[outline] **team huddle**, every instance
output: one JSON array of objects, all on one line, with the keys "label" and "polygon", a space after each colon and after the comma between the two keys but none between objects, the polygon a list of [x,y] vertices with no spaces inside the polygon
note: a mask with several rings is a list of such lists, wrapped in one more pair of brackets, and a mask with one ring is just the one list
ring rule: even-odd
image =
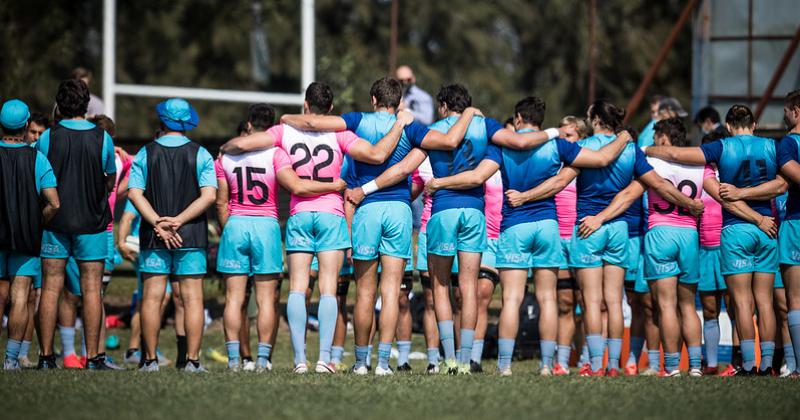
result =
[{"label": "team huddle", "polygon": [[[401,107],[403,87],[397,79],[380,78],[369,89],[373,111],[331,115],[335,97],[330,87],[317,81],[306,88],[303,114],[282,116],[278,124],[269,104],[251,105],[239,136],[222,145],[217,159],[186,135],[199,124],[198,114],[186,100],[175,98],[157,104],[157,136],[131,159],[113,145],[113,122],[105,118],[85,119],[90,91],[79,79],[62,82],[56,96],[55,124],[35,139],[29,135],[33,120],[25,103],[13,99],[2,105],[0,155],[0,277],[11,286],[5,370],[19,369],[35,328],[39,341],[39,369],[57,368],[53,345],[63,287],[82,300],[87,369],[118,369],[103,352],[103,292],[117,251],[134,263],[139,279],[137,314],[128,354],[143,373],[160,370],[159,334],[167,296],[174,293],[179,354],[175,365],[189,372],[206,372],[199,355],[204,327],[203,278],[207,273],[208,219],[215,211],[222,232],[215,265],[226,285],[224,328],[229,370],[269,371],[278,324],[281,281],[286,263],[290,288],[286,310],[294,357],[294,373],[333,373],[349,369],[342,363],[348,319],[346,300],[352,278],[357,289],[353,317],[355,363],[348,371],[359,376],[371,373],[373,337],[378,337],[376,376],[410,370],[411,326],[409,299],[415,269],[421,279],[425,305],[423,320],[429,373],[467,374],[480,372],[490,301],[497,285],[503,290],[497,341],[497,375],[511,375],[522,302],[530,284],[539,307],[540,375],[570,375],[570,355],[577,350],[581,376],[638,375],[639,359],[646,343],[649,366],[641,375],[680,376],[681,349],[686,346],[690,376],[797,375],[800,350],[800,90],[786,95],[784,111],[789,133],[781,141],[755,136],[756,120],[749,107],[734,104],[697,147],[691,147],[686,128],[665,99],[640,138],[650,139],[638,148],[632,127],[623,126],[624,111],[604,100],[591,103],[584,118],[564,117],[557,128],[544,128],[545,102],[533,96],[520,99],[505,125],[480,113],[464,85],[444,85],[434,99],[440,119],[426,127]],[[723,303],[734,324],[734,361],[725,371],[718,370],[719,316]],[[305,358],[309,295],[318,285],[319,357],[314,366]],[[246,306],[252,288],[258,308],[256,358],[249,354]],[[630,353],[623,358],[624,299],[632,309]],[[421,196],[424,204],[414,256],[412,202]],[[278,190],[292,194],[284,233],[279,223]],[[115,237],[112,212],[119,199],[127,200]],[[785,366],[772,367],[777,341]],[[400,352],[396,368],[389,366],[394,344]],[[703,323],[696,310],[698,294],[703,307]],[[758,338],[761,364],[755,366]],[[380,295],[380,317],[374,310]]]}]

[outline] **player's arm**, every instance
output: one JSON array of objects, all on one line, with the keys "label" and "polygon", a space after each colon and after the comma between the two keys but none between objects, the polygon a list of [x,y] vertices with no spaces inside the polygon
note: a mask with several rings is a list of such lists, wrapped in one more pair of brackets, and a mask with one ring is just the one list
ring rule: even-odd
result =
[{"label": "player's arm", "polygon": [[117,248],[124,259],[131,261],[135,261],[136,257],[136,253],[126,245],[126,240],[131,232],[132,223],[136,216],[132,213],[128,211],[124,211],[119,222],[118,231]]},{"label": "player's arm", "polygon": [[106,177],[105,181],[107,192],[108,194],[112,193],[114,189],[116,180],[116,175],[117,174],[114,173],[106,175]]},{"label": "player's arm", "polygon": [[160,226],[158,222],[161,216],[157,214],[149,202],[144,195],[144,190],[139,188],[134,187],[129,190],[128,198],[140,214],[143,220],[152,226],[158,236],[166,245],[168,249],[172,249],[179,248],[182,243],[182,239],[177,232],[177,228],[173,229],[164,226]]},{"label": "player's arm", "polygon": [[424,190],[424,183],[420,183],[414,182],[412,179],[411,190],[411,202],[415,201]]},{"label": "player's arm", "polygon": [[285,167],[277,172],[276,176],[280,185],[294,195],[301,197],[313,197],[332,192],[342,192],[346,187],[346,183],[340,177],[331,182],[322,182],[309,179],[304,179],[299,177],[294,170],[289,167]]},{"label": "player's arm", "polygon": [[395,185],[406,180],[422,163],[426,159],[427,155],[424,151],[418,148],[413,148],[404,159],[389,168],[372,181],[359,187],[348,190],[345,195],[347,201],[357,206],[363,200],[365,196],[383,188]]},{"label": "player's arm", "polygon": [[440,178],[435,178],[425,184],[425,192],[430,195],[441,189],[463,190],[477,187],[484,184],[499,168],[499,164],[493,160],[487,159],[483,159],[475,169],[462,172],[458,174]]},{"label": "player's arm", "polygon": [[280,118],[281,123],[286,124],[296,129],[304,131],[330,132],[343,131],[347,129],[347,123],[341,116],[329,115],[295,114],[285,114]]},{"label": "player's arm", "polygon": [[235,155],[255,151],[268,149],[274,146],[275,142],[274,136],[266,130],[261,132],[256,132],[248,135],[235,137],[224,144],[220,147],[220,153]]},{"label": "player's arm", "polygon": [[766,182],[754,187],[744,188],[738,188],[733,185],[725,183],[720,183],[720,195],[724,200],[729,201],[751,200],[758,201],[764,201],[769,200],[785,193],[789,189],[789,184],[784,176],[778,174],[774,180]]},{"label": "player's arm", "polygon": [[796,184],[800,185],[800,163],[793,159],[788,161],[780,167],[780,173],[787,179]]},{"label": "player's arm", "polygon": [[581,219],[578,231],[579,236],[583,238],[587,238],[602,226],[602,224],[617,217],[627,210],[645,191],[644,185],[638,180],[634,180],[630,185],[615,195],[610,204],[600,212],[593,216],[587,216]]},{"label": "player's arm", "polygon": [[755,225],[769,236],[773,238],[777,237],[778,227],[775,221],[772,217],[762,215],[754,210],[744,201],[727,201],[722,198],[720,194],[720,182],[714,177],[709,177],[704,180],[703,188],[710,196],[720,203],[723,208],[734,215]]},{"label": "player's arm", "polygon": [[520,133],[505,128],[501,128],[492,135],[491,139],[494,144],[516,150],[528,150],[539,146],[550,140],[561,137],[565,137],[565,128],[549,128],[545,130],[532,132]]},{"label": "player's arm", "polygon": [[427,150],[454,150],[462,141],[471,122],[474,115],[480,115],[480,111],[476,108],[472,107],[468,107],[462,113],[454,125],[445,133],[435,130],[428,130],[420,145]]},{"label": "player's arm", "polygon": [[607,166],[616,160],[627,145],[632,140],[630,135],[626,130],[618,133],[616,139],[599,150],[595,151],[587,148],[581,148],[576,158],[569,164],[572,166],[586,168],[598,168]]},{"label": "player's arm", "polygon": [[225,178],[217,178],[218,184],[218,188],[216,194],[215,204],[217,212],[220,229],[223,229],[227,222],[229,217],[229,205],[230,195],[229,186]]},{"label": "player's arm", "polygon": [[568,186],[579,174],[580,170],[569,166],[565,166],[554,176],[546,180],[535,187],[529,190],[522,192],[514,190],[510,190],[506,191],[506,200],[511,207],[518,207],[526,203],[546,199],[554,196]]},{"label": "player's arm", "polygon": [[[129,176],[123,176],[116,188],[116,192],[117,196],[116,198],[117,202],[125,202],[127,199]],[[111,209],[113,214],[114,209]]]},{"label": "player's arm", "polygon": [[688,209],[694,216],[698,216],[702,215],[704,208],[702,201],[697,199],[693,199],[680,192],[672,183],[658,175],[655,170],[650,170],[637,178],[649,187],[654,189],[656,193],[667,201],[680,207]]},{"label": "player's arm", "polygon": [[402,134],[405,127],[414,121],[413,116],[410,112],[402,111],[397,114],[397,118],[390,131],[377,143],[373,145],[368,141],[364,139],[359,139],[351,144],[346,153],[354,159],[366,163],[376,165],[384,163],[393,153]]},{"label": "player's arm", "polygon": [[665,146],[650,146],[645,149],[645,153],[647,156],[659,158],[668,161],[686,164],[689,165],[704,165],[707,163],[705,155],[700,147],[687,147]]},{"label": "player's arm", "polygon": [[44,198],[45,202],[45,206],[42,210],[42,214],[43,220],[45,224],[49,222],[55,216],[58,211],[60,207],[60,200],[58,195],[57,188],[53,187],[54,188],[44,188],[41,190],[41,194]]}]

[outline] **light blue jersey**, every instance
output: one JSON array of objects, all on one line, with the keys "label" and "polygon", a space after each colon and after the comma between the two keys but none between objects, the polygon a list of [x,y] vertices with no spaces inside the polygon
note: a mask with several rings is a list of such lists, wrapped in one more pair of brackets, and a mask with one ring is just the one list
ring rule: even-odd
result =
[{"label": "light blue jersey", "polygon": [[637,142],[638,147],[646,147],[654,145],[654,138],[655,132],[654,127],[657,120],[651,119],[648,123],[642,130],[639,135]]}]

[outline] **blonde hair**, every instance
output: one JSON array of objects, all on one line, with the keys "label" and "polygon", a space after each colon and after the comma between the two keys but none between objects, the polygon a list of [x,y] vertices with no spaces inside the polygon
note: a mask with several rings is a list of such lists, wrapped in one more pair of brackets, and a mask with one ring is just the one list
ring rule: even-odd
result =
[{"label": "blonde hair", "polygon": [[588,137],[591,133],[591,128],[587,124],[585,119],[572,116],[566,116],[561,119],[559,127],[562,127],[570,125],[574,125],[578,134],[581,139]]}]

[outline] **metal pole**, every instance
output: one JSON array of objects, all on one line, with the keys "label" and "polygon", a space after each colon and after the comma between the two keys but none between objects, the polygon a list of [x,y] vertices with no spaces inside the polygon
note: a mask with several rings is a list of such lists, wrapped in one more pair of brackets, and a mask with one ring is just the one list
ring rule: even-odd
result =
[{"label": "metal pole", "polygon": [[396,67],[397,57],[397,46],[398,18],[399,0],[391,0],[391,23],[389,59],[389,74],[393,73]]},{"label": "metal pole", "polygon": [[588,84],[588,104],[593,103],[595,99],[596,59],[596,20],[597,4],[596,0],[590,0],[589,27],[589,60],[588,73],[589,77]]},{"label": "metal pole", "polygon": [[757,123],[770,100],[778,84],[800,43],[800,27],[799,25],[794,36],[777,66],[757,106],[755,114],[756,123]]},{"label": "metal pole", "polygon": [[302,61],[301,86],[300,91],[304,92],[308,85],[314,81],[315,77],[315,9],[314,0],[302,0],[302,37]]},{"label": "metal pole", "polygon": [[115,44],[116,12],[116,0],[104,0],[103,41],[103,62],[102,66],[103,72],[102,84],[103,88],[103,96],[105,107],[104,113],[114,120],[115,114]]},{"label": "metal pole", "polygon": [[662,45],[653,64],[651,65],[633,97],[628,104],[626,108],[626,114],[623,123],[627,123],[635,111],[639,106],[649,86],[652,82],[677,38],[679,33],[689,19],[700,0],[690,0],[684,8],[678,20],[674,25],[667,38]]}]

